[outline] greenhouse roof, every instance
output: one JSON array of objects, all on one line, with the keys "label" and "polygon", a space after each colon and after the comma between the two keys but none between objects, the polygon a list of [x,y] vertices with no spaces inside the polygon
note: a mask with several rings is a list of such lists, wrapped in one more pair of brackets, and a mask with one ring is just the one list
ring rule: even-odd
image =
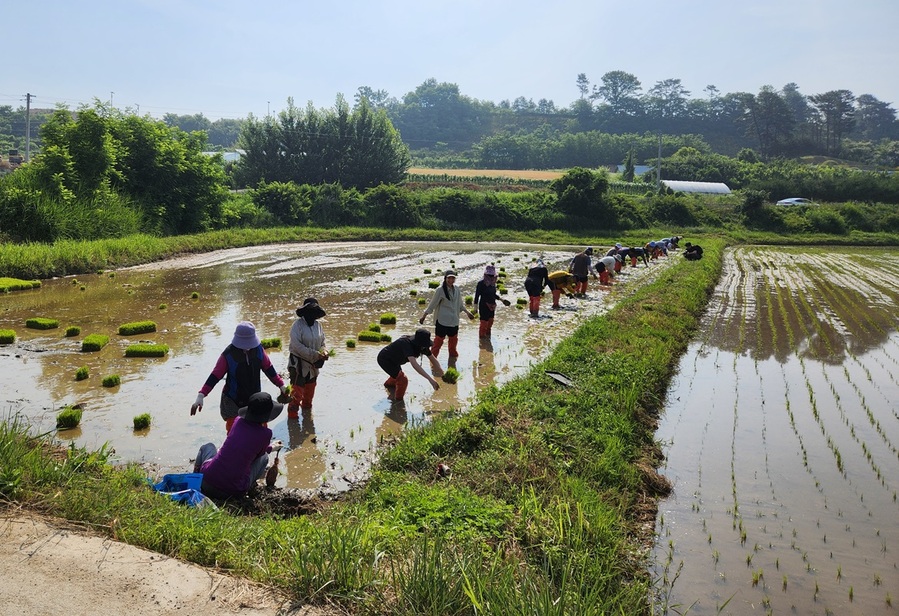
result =
[{"label": "greenhouse roof", "polygon": [[675,192],[696,193],[725,194],[730,194],[731,190],[726,184],[718,182],[702,182],[690,181],[662,180],[662,183],[669,189]]}]

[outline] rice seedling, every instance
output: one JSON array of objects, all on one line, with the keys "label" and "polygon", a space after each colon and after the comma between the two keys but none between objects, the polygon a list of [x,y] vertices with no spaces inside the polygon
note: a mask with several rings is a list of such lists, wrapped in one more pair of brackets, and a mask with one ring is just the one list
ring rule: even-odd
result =
[{"label": "rice seedling", "polygon": [[162,303],[158,305],[158,310],[162,311],[167,309],[167,307],[168,307],[166,303]]},{"label": "rice seedling", "polygon": [[83,339],[81,350],[83,352],[93,352],[101,350],[109,341],[109,336],[102,334],[90,334]]},{"label": "rice seedling", "polygon": [[417,303],[420,305],[425,305],[427,302],[428,301],[424,298],[419,298]]},{"label": "rice seedling", "polygon": [[72,337],[80,335],[81,331],[81,328],[77,326],[68,326],[65,331],[65,337]]},{"label": "rice seedling", "polygon": [[413,296],[417,296],[418,292],[416,289],[410,289],[409,291],[409,295],[415,297]]},{"label": "rice seedling", "polygon": [[76,370],[75,376],[75,380],[78,381],[86,380],[89,376],[89,367],[85,365],[80,367]]},{"label": "rice seedling", "polygon": [[370,342],[380,342],[381,337],[380,333],[369,330],[358,332],[357,336],[357,340],[361,341]]},{"label": "rice seedling", "polygon": [[120,375],[116,374],[108,375],[102,378],[102,386],[106,388],[110,388],[118,386],[121,384],[121,379]]},{"label": "rice seedling", "polygon": [[396,324],[397,319],[396,314],[392,313],[382,313],[379,319],[379,323],[383,325],[385,324],[392,325]]},{"label": "rice seedling", "polygon": [[14,330],[6,329],[0,329],[0,344],[11,344],[15,342],[16,337],[16,333]]},{"label": "rice seedling", "polygon": [[368,331],[380,333],[381,329],[379,324],[375,323],[370,323],[368,326]]},{"label": "rice seedling", "polygon": [[200,295],[198,292],[194,291],[191,295],[191,299],[195,299],[193,300],[199,299]]},{"label": "rice seedling", "polygon": [[156,332],[157,330],[157,324],[152,321],[140,321],[136,322],[126,323],[119,326],[118,331],[118,335],[128,336],[132,335]]},{"label": "rice seedling", "polygon": [[428,268],[425,268],[423,271],[423,273],[427,275],[432,273],[432,269]]},{"label": "rice seedling", "polygon": [[44,330],[59,328],[59,321],[56,319],[40,317],[28,318],[25,324],[26,328]]},{"label": "rice seedling", "polygon": [[432,280],[428,282],[428,288],[430,289],[434,289],[439,287],[441,282]]},{"label": "rice seedling", "polygon": [[355,348],[356,344],[356,343],[355,339],[347,339],[346,342],[346,347],[349,348]]},{"label": "rice seedling", "polygon": [[473,304],[473,296],[469,295],[465,295],[464,300],[465,304],[469,306]]},{"label": "rice seedling", "polygon": [[264,349],[277,349],[282,347],[282,341],[280,337],[261,338],[260,342]]},{"label": "rice seedling", "polygon": [[163,357],[167,355],[169,351],[169,346],[162,344],[139,343],[129,345],[125,351],[125,357]]},{"label": "rice seedling", "polygon": [[57,429],[69,429],[77,427],[80,423],[82,418],[83,412],[82,408],[78,406],[66,406],[57,414],[56,421],[56,425]]},{"label": "rice seedling", "polygon": [[5,293],[22,290],[27,290],[41,287],[41,282],[38,280],[25,280],[8,277],[0,277],[0,293]]},{"label": "rice seedling", "polygon": [[133,426],[135,431],[144,430],[150,427],[151,423],[151,415],[148,413],[145,413],[138,415],[133,418]]},{"label": "rice seedling", "polygon": [[454,384],[458,381],[459,373],[457,369],[452,367],[448,367],[444,372],[442,380],[447,383]]},{"label": "rice seedling", "polygon": [[379,337],[379,341],[388,343],[392,341],[392,339],[391,335],[385,333],[381,333]]}]

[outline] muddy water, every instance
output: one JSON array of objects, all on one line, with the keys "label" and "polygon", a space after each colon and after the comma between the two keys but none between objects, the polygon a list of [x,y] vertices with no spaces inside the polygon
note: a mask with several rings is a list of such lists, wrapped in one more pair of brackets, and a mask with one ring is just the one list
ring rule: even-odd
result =
[{"label": "muddy water", "polygon": [[[412,423],[425,420],[431,413],[467,407],[479,389],[511,379],[542,358],[585,317],[607,309],[614,297],[665,266],[628,268],[615,291],[592,289],[587,300],[562,300],[564,310],[551,312],[551,318],[528,319],[526,310],[516,309],[516,299],[526,297],[523,287],[524,270],[534,255],[543,254],[548,266],[565,266],[578,247],[456,243],[294,244],[222,251],[107,273],[46,281],[40,290],[9,294],[0,299],[0,329],[14,329],[19,336],[15,344],[0,348],[0,400],[6,414],[20,413],[39,429],[54,432],[56,412],[66,404],[82,404],[86,410],[80,428],[57,433],[61,439],[94,449],[108,442],[120,460],[158,464],[160,472],[185,471],[201,443],[224,439],[224,426],[218,412],[221,383],[209,394],[203,412],[191,418],[189,408],[222,350],[229,344],[237,321],[252,320],[261,338],[280,337],[283,347],[269,351],[275,367],[286,376],[287,349],[296,306],[315,295],[329,314],[322,321],[329,345],[337,352],[321,373],[312,414],[298,419],[278,418],[270,427],[287,445],[279,486],[343,489],[364,472],[379,444]],[[486,263],[505,269],[510,308],[499,306],[491,342],[478,341],[478,321],[462,320],[457,368],[461,374],[457,385],[443,384],[438,392],[412,370],[405,403],[391,403],[382,384],[386,377],[375,362],[380,343],[358,342],[353,350],[345,344],[387,311],[397,315],[397,325],[381,327],[394,338],[414,332],[424,308],[417,301],[433,294],[428,281],[442,281],[442,271],[452,266],[460,273],[456,283],[466,295],[472,295]],[[163,359],[124,358],[124,348],[140,339],[168,345],[172,351]],[[153,319],[159,330],[154,334],[126,337],[116,335],[120,324]],[[100,353],[80,353],[81,339],[91,333],[109,334],[111,341]],[[50,332],[25,329],[25,319],[37,316],[59,319],[61,328]],[[150,430],[134,432],[132,418],[146,411],[153,416]],[[102,376],[120,374],[121,386],[102,388]],[[88,365],[91,378],[76,383],[75,369]],[[81,335],[66,339],[62,333],[67,325],[81,326]],[[263,377],[263,389],[275,395],[277,389]],[[433,316],[424,323],[433,331]],[[446,349],[439,358],[447,367]],[[548,297],[542,307],[548,316]]]},{"label": "muddy water", "polygon": [[660,504],[655,562],[662,592],[658,613],[722,614],[886,614],[899,607],[899,337],[899,253],[893,250],[843,249],[838,250],[743,248],[727,253],[724,272],[699,336],[683,359],[671,388],[658,434],[668,459],[663,471],[674,483],[673,496]]}]

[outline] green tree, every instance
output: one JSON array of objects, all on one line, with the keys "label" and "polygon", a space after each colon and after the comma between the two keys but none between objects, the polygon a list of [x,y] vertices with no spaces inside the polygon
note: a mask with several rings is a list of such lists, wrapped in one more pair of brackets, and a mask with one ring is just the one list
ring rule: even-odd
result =
[{"label": "green tree", "polygon": [[643,110],[639,98],[642,86],[638,78],[632,74],[619,70],[605,73],[601,78],[602,84],[597,90],[598,96],[607,102],[613,115],[627,115],[632,116],[637,115]]},{"label": "green tree", "polygon": [[622,179],[627,182],[633,182],[635,177],[635,169],[634,156],[633,149],[629,149],[627,155],[624,160],[624,171],[622,175]]},{"label": "green tree", "polygon": [[835,90],[808,97],[818,113],[818,124],[825,152],[829,155],[838,155],[843,137],[850,132],[854,124],[854,96],[849,90]]},{"label": "green tree", "polygon": [[888,103],[880,101],[871,94],[862,94],[856,100],[856,108],[855,117],[856,121],[854,133],[863,139],[876,140],[899,136],[896,124],[896,110]]},{"label": "green tree", "polygon": [[774,90],[771,86],[763,86],[757,96],[747,95],[745,99],[746,110],[747,132],[758,140],[759,150],[765,158],[782,152],[791,138],[794,125],[794,121],[788,105]]},{"label": "green tree", "polygon": [[608,175],[604,170],[599,172],[579,167],[575,167],[566,172],[561,178],[553,181],[551,186],[557,197],[557,209],[566,214],[583,218],[597,215],[602,216],[605,212],[605,197],[608,191],[609,183]]},{"label": "green tree", "polygon": [[683,115],[686,109],[686,102],[690,92],[683,87],[680,79],[668,79],[657,82],[648,92],[648,104],[650,112],[657,119],[673,118]]}]

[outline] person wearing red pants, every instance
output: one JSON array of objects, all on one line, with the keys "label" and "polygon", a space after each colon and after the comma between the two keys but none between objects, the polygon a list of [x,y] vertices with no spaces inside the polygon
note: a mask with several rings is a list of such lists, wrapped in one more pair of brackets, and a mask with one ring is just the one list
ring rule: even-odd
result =
[{"label": "person wearing red pants", "polygon": [[529,310],[531,318],[538,318],[541,295],[545,287],[552,289],[552,284],[548,277],[548,271],[542,259],[538,258],[529,266],[527,275],[524,284],[526,290],[529,296]]},{"label": "person wearing red pants", "polygon": [[432,344],[429,330],[423,329],[418,329],[413,336],[404,335],[382,348],[377,357],[378,365],[388,374],[388,378],[385,382],[384,387],[394,387],[393,396],[394,400],[402,400],[408,386],[408,379],[402,369],[403,365],[407,363],[430,383],[435,390],[439,390],[439,383],[425,371],[417,359],[423,355],[427,357],[436,376],[441,377],[444,372],[437,360],[430,351]]},{"label": "person wearing red pants", "polygon": [[302,306],[296,310],[297,318],[290,331],[288,370],[291,384],[291,399],[288,405],[288,418],[298,418],[300,408],[305,412],[311,411],[319,371],[329,357],[323,328],[318,320],[326,315],[316,298],[307,298]]},{"label": "person wearing red pants", "polygon": [[551,284],[552,302],[552,310],[561,310],[560,299],[563,292],[570,298],[574,298],[577,282],[574,276],[563,270],[558,270],[549,274],[548,278]]},{"label": "person wearing red pants", "polygon": [[439,353],[445,338],[449,338],[448,344],[450,357],[458,357],[457,349],[459,324],[459,313],[463,312],[472,320],[476,316],[464,306],[462,292],[455,286],[456,274],[455,270],[447,270],[444,274],[443,284],[436,291],[429,304],[419,320],[420,324],[424,324],[425,318],[431,313],[435,313],[435,338],[430,353],[436,357]]},{"label": "person wearing red pants", "polygon": [[478,282],[474,297],[474,302],[478,309],[478,314],[480,322],[479,333],[479,338],[490,338],[491,336],[497,302],[501,302],[506,306],[510,305],[510,301],[499,297],[497,289],[496,282],[498,277],[495,266],[489,264],[485,269],[484,276],[482,280]]}]

